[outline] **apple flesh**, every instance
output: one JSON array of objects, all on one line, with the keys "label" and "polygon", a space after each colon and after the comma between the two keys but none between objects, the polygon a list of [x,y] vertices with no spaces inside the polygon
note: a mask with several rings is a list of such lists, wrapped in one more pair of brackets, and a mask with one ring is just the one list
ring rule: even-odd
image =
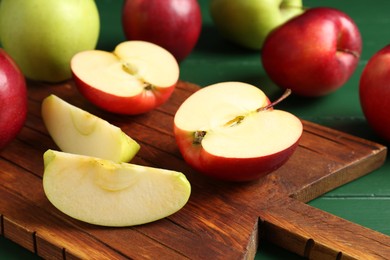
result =
[{"label": "apple flesh", "polygon": [[59,82],[71,78],[71,73],[69,63],[74,54],[81,51],[95,48],[99,36],[100,24],[98,11],[94,0],[27,0],[1,0],[0,9],[0,33],[1,43],[3,47],[16,62],[26,77],[33,80],[51,82]]},{"label": "apple flesh", "polygon": [[119,127],[115,126],[104,120],[92,114],[73,105],[54,95],[50,95],[43,100],[41,110],[42,117],[45,125],[49,133],[59,148],[65,152],[78,154],[97,157],[118,162],[127,162],[131,160],[140,149],[140,145],[134,140],[123,132]]},{"label": "apple flesh", "polygon": [[210,10],[210,14],[215,25],[222,35],[233,42],[239,45],[249,49],[257,50],[261,49],[266,38],[271,31],[277,27],[283,24],[290,19],[304,12],[302,5],[302,0],[279,0],[275,1],[253,0],[241,0],[237,1],[225,0],[211,0],[209,8]]},{"label": "apple flesh", "polygon": [[182,61],[191,53],[197,42],[201,31],[202,21],[200,7],[197,0],[188,0],[184,1],[180,0],[151,1],[147,0],[125,0],[122,11],[122,25],[125,36],[128,40],[140,40],[154,43],[166,49],[174,55],[178,62]]},{"label": "apple flesh", "polygon": [[11,57],[2,49],[0,49],[0,102],[1,106],[0,113],[0,149],[2,149],[14,139],[23,127],[26,119],[28,109],[27,104],[27,91],[25,78],[17,65]]},{"label": "apple flesh", "polygon": [[264,69],[272,81],[282,88],[291,89],[294,94],[310,97],[323,96],[328,94],[338,89],[348,80],[355,70],[361,54],[362,42],[360,33],[356,25],[351,18],[341,11],[331,8],[311,8],[301,15],[294,18],[276,29],[270,33],[265,42],[262,51],[262,61]]},{"label": "apple flesh", "polygon": [[82,95],[95,105],[107,111],[120,114],[132,115],[145,113],[159,106],[167,101],[174,90],[179,78],[179,67],[177,62],[173,55],[163,48],[155,44],[143,41],[126,41],[118,45],[113,52],[109,52],[100,50],[91,50],[78,53],[71,59],[71,66],[73,77],[78,88]]},{"label": "apple flesh", "polygon": [[174,133],[178,147],[185,161],[194,168],[204,174],[218,179],[230,181],[248,181],[257,179],[275,170],[284,164],[296,149],[303,130],[301,121],[295,116],[287,112],[271,108],[263,109],[270,105],[269,99],[259,88],[242,82],[222,82],[202,88],[190,96],[179,108],[174,117]]},{"label": "apple flesh", "polygon": [[48,199],[58,210],[75,219],[92,224],[106,226],[130,226],[143,224],[161,219],[177,212],[187,203],[191,192],[191,186],[184,174],[174,171],[124,163],[115,163],[111,161],[87,156],[65,153],[52,150],[44,152],[44,164],[43,185],[44,191]]},{"label": "apple flesh", "polygon": [[362,72],[359,84],[359,93],[361,106],[364,114],[369,124],[379,136],[387,142],[390,142],[390,97],[390,45],[387,45],[380,50],[371,57]]}]

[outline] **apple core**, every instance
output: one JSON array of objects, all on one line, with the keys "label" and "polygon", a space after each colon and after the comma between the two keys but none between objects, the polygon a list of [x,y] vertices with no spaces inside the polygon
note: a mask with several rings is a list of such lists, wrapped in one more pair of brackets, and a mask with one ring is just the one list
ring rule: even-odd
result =
[{"label": "apple core", "polygon": [[285,111],[273,109],[274,106],[289,95],[289,89],[279,99],[271,103],[266,95],[257,87],[241,82],[222,82],[202,88],[185,100],[176,112],[174,120],[174,134],[180,151],[185,161],[195,169],[206,175],[220,179],[232,181],[250,181],[269,173],[283,165],[292,154],[297,146],[303,130],[302,122],[295,116]]}]

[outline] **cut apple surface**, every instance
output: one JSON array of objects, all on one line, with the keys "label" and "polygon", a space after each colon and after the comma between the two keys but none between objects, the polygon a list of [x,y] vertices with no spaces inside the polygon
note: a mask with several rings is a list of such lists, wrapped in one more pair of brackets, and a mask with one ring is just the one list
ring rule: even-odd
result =
[{"label": "cut apple surface", "polygon": [[53,140],[62,151],[72,153],[93,156],[118,162],[127,162],[131,160],[140,149],[140,145],[134,140],[123,132],[119,127],[115,126],[104,120],[92,114],[73,105],[54,95],[50,95],[43,100],[41,110],[42,118],[47,129]]},{"label": "cut apple surface", "polygon": [[73,57],[71,61],[71,68],[76,85],[82,94],[91,102],[102,109],[115,113],[131,115],[145,113],[157,107],[167,101],[174,90],[179,78],[179,67],[177,62],[173,55],[163,48],[155,44],[143,41],[127,41],[118,45],[113,52],[108,52],[100,50],[92,50],[80,52]]},{"label": "cut apple surface", "polygon": [[51,203],[59,210],[73,218],[92,224],[106,226],[128,226],[144,224],[164,218],[180,210],[188,201],[191,191],[191,186],[184,174],[174,171],[125,163],[115,163],[111,161],[87,156],[71,154],[52,150],[47,150],[44,155],[44,166],[43,185],[45,194]]},{"label": "cut apple surface", "polygon": [[266,107],[271,103],[266,95],[257,87],[242,82],[224,82],[205,87],[191,95],[179,108],[174,119],[174,132],[178,146],[186,162],[199,171],[210,176],[229,181],[243,181],[254,180],[282,166],[292,154],[297,146],[303,130],[301,121],[295,116],[288,112]]}]

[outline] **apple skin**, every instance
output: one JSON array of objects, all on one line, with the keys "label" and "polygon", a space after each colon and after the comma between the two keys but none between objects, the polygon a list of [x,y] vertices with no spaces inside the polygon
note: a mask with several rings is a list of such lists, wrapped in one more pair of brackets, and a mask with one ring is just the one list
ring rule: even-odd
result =
[{"label": "apple skin", "polygon": [[191,52],[195,46],[201,33],[202,19],[200,7],[197,0],[185,0],[187,1],[177,0],[154,1],[146,0],[125,0],[122,10],[122,24],[125,37],[129,40],[139,40],[148,41],[157,44],[171,52],[179,62],[185,59]]},{"label": "apple skin", "polygon": [[27,91],[25,78],[17,65],[7,53],[2,49],[0,49],[0,102],[1,106],[0,115],[0,149],[2,149],[15,138],[22,128],[26,120],[27,112]]},{"label": "apple skin", "polygon": [[161,105],[167,101],[173,92],[175,88],[176,84],[169,87],[160,88],[156,87],[153,91],[150,90],[144,91],[135,96],[130,97],[126,97],[110,94],[98,89],[94,88],[88,84],[83,81],[74,74],[73,78],[75,82],[80,93],[95,105],[107,111],[118,114],[133,115],[143,114],[148,112]]},{"label": "apple skin", "polygon": [[127,162],[133,159],[133,158],[140,149],[140,145],[133,139],[116,126],[111,124],[105,120],[94,115],[80,108],[69,103],[53,94],[51,94],[42,101],[41,108],[41,115],[44,125],[55,143],[63,152],[79,154],[96,157],[117,162]]},{"label": "apple skin", "polygon": [[361,106],[364,114],[369,124],[379,136],[385,140],[385,141],[390,143],[390,98],[390,45],[387,45],[380,50],[371,57],[362,72],[359,84],[359,94]]},{"label": "apple skin", "polygon": [[69,64],[70,60],[75,53],[83,50],[94,49],[97,43],[100,27],[99,14],[94,0],[47,0],[43,1],[39,0],[2,0],[0,6],[0,36],[2,46],[18,65],[26,77],[32,80],[50,82],[59,82],[71,78],[71,73]]},{"label": "apple skin", "polygon": [[[143,114],[152,110],[166,102],[173,92],[179,79],[180,70],[179,65],[173,55],[167,50],[156,44],[144,41],[126,41],[117,45],[114,51],[110,52],[98,50],[90,50],[78,53],[71,59],[71,69],[74,81],[80,93],[93,104],[102,109],[116,114],[133,115]],[[150,84],[141,88],[131,83],[134,78],[138,84],[144,80]],[[118,88],[116,87],[121,86],[121,92],[110,92],[110,90]],[[139,91],[130,94],[125,92],[134,88]],[[128,70],[122,68],[130,65],[135,67]],[[90,75],[94,75],[91,79]],[[169,76],[169,80],[165,79]]]},{"label": "apple skin", "polygon": [[139,225],[149,223],[169,216],[180,210],[190,200],[191,190],[191,184],[183,173],[171,170],[126,163],[117,163],[99,158],[61,152],[53,150],[47,150],[44,154],[43,190],[47,198],[58,210],[71,217],[91,224],[103,226],[120,227]]},{"label": "apple skin", "polygon": [[279,0],[275,1],[263,0],[211,0],[210,3],[209,8],[212,19],[217,28],[223,36],[239,45],[249,49],[258,50],[262,48],[264,41],[269,33],[275,28],[292,18],[304,12],[302,5],[302,0]]},{"label": "apple skin", "polygon": [[294,152],[299,144],[299,140],[287,149],[261,158],[231,158],[219,157],[211,154],[206,151],[199,145],[193,145],[193,136],[175,126],[174,127],[174,131],[176,139],[176,142],[184,160],[192,167],[203,174],[212,178],[232,182],[244,182],[257,180],[282,166],[291,156]]},{"label": "apple skin", "polygon": [[261,55],[262,63],[265,71],[273,82],[281,88],[290,88],[292,92],[298,95],[310,97],[324,96],[338,89],[348,80],[355,70],[359,61],[362,47],[362,40],[358,28],[351,18],[344,13],[336,9],[323,7],[309,9],[301,15],[294,18],[270,33],[264,44]]},{"label": "apple skin", "polygon": [[[285,111],[275,110],[272,106],[264,111],[258,109],[267,107],[272,104],[267,96],[257,87],[241,82],[221,82],[200,89],[183,102],[175,114],[173,126],[173,131],[177,146],[185,162],[200,173],[217,180],[233,182],[244,182],[256,180],[283,166],[295,151],[302,135],[303,127],[302,122],[295,116]],[[252,151],[249,147],[256,147],[257,152]],[[241,121],[237,122],[233,119],[242,117]],[[200,138],[196,138],[196,133],[200,133]],[[204,136],[201,135],[200,131],[204,131]],[[261,138],[267,136],[266,140]]]}]

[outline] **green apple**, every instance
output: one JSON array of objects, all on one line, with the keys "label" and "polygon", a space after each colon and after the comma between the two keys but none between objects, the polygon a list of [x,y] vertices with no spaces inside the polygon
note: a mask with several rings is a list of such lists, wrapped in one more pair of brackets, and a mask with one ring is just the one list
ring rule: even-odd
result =
[{"label": "green apple", "polygon": [[42,117],[45,125],[49,133],[59,148],[65,152],[73,153],[97,157],[118,162],[127,162],[131,160],[140,149],[140,145],[134,140],[123,132],[119,127],[115,126],[104,120],[92,114],[73,105],[54,95],[50,95],[43,100],[41,110]]},{"label": "green apple", "polygon": [[0,38],[2,46],[17,63],[26,77],[33,80],[49,82],[58,82],[66,80],[71,77],[70,60],[77,52],[85,50],[94,49],[97,43],[100,27],[100,20],[98,11],[94,0],[21,0],[0,0]]},{"label": "green apple", "polygon": [[71,154],[52,150],[44,152],[44,164],[43,185],[44,191],[49,201],[59,210],[71,217],[92,224],[106,226],[128,226],[144,224],[164,218],[180,210],[188,201],[191,191],[191,186],[184,174],[175,171],[125,163],[115,163],[111,161],[87,156]]},{"label": "green apple", "polygon": [[225,37],[238,44],[247,48],[257,50],[261,49],[264,41],[270,31],[284,23],[291,18],[300,14],[304,11],[302,7],[302,0],[217,0],[211,0],[209,8],[212,19],[215,25]]}]

